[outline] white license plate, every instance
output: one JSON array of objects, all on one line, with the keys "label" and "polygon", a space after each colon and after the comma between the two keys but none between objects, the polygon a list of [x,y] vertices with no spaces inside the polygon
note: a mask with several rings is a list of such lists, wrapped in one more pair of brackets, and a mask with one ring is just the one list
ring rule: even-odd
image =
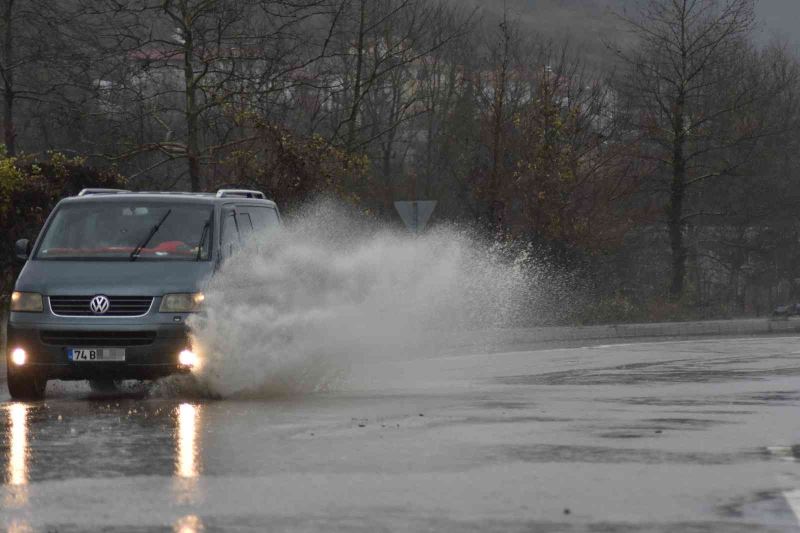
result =
[{"label": "white license plate", "polygon": [[67,352],[69,360],[75,362],[111,362],[125,361],[125,348],[69,348]]}]

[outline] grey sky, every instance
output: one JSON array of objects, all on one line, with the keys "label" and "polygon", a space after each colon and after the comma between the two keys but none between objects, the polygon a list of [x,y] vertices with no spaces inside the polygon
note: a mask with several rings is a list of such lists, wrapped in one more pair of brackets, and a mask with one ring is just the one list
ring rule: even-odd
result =
[{"label": "grey sky", "polygon": [[769,35],[776,34],[787,39],[792,41],[795,45],[800,45],[800,0],[760,0],[757,5],[758,13],[761,19],[760,32]]},{"label": "grey sky", "polygon": [[[640,0],[452,0],[460,4],[476,5],[498,13],[507,5],[513,17],[523,22],[524,26],[546,37],[560,39],[565,37],[582,47],[587,56],[602,61],[605,56],[603,42],[625,43],[626,35],[621,24],[611,12],[634,8]],[[766,42],[775,38],[784,39],[800,53],[800,0],[756,0],[758,23],[755,36],[759,42]]]}]

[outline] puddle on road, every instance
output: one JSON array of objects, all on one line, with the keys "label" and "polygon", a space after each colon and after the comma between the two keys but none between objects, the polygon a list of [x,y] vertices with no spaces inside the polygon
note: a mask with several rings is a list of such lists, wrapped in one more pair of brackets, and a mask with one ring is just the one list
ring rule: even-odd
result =
[{"label": "puddle on road", "polygon": [[736,368],[736,365],[744,365],[760,363],[767,359],[786,359],[796,363],[795,357],[788,359],[785,354],[775,355],[751,356],[735,358],[728,357],[717,359],[676,359],[651,362],[641,362],[610,366],[602,368],[582,368],[544,373],[540,374],[514,375],[496,378],[496,382],[508,385],[636,385],[650,383],[722,383],[734,381],[756,381],[775,376],[800,376],[800,366],[791,366],[764,368]]},{"label": "puddle on road", "polygon": [[606,426],[597,435],[602,438],[616,439],[656,437],[666,432],[679,431],[703,431],[719,425],[736,424],[740,422],[725,420],[689,418],[653,418],[640,420],[642,422],[612,426],[610,432]]},{"label": "puddle on road", "polygon": [[[599,398],[594,401],[606,403],[620,403],[638,406],[671,407],[750,406],[762,406],[780,403],[791,403],[800,402],[800,391],[769,391],[765,392],[730,395],[722,395],[695,397],[686,397],[674,398],[659,396],[647,396],[612,398]],[[705,411],[690,411],[699,414],[752,414],[752,411],[742,410],[709,410]]]},{"label": "puddle on road", "polygon": [[714,419],[682,418],[653,418],[649,419],[644,419],[642,422],[649,425],[644,428],[663,429],[671,429],[690,430],[694,429],[698,430],[707,429],[714,426],[740,423],[734,421]]},{"label": "puddle on road", "polygon": [[800,401],[800,391],[792,390],[794,391],[785,391],[765,392],[747,396],[748,399],[765,403],[780,402],[789,402]]},{"label": "puddle on road", "polygon": [[768,491],[760,491],[748,496],[736,499],[717,508],[718,513],[725,518],[733,518],[741,522],[746,522],[757,524],[789,527],[791,531],[797,531],[798,519],[787,496],[786,492],[779,490],[772,490]]},{"label": "puddle on road", "polygon": [[[0,405],[0,461],[8,464],[6,483],[12,485],[19,479],[24,479],[26,483],[73,477],[95,478],[143,475],[174,475],[178,464],[186,464],[186,457],[196,457],[196,434],[200,427],[201,407],[182,402],[142,402],[121,397],[99,401],[57,402],[32,404],[12,403]],[[192,416],[186,415],[187,409],[191,409]]]},{"label": "puddle on road", "polygon": [[770,458],[772,458],[792,462],[796,462],[800,461],[800,445],[793,445],[789,446],[768,446],[763,449],[764,453]]},{"label": "puddle on road", "polygon": [[598,436],[602,438],[613,439],[633,439],[651,437],[658,436],[654,431],[644,432],[640,432],[620,430],[616,430],[614,431],[610,431],[598,434]]},{"label": "puddle on road", "polygon": [[529,408],[534,406],[534,404],[530,402],[500,401],[488,401],[475,404],[478,407],[486,408],[490,409],[513,410],[524,409]]},{"label": "puddle on road", "polygon": [[491,448],[490,453],[493,457],[506,460],[533,463],[586,463],[619,464],[629,463],[644,464],[687,464],[720,465],[766,460],[763,455],[755,451],[743,451],[739,453],[690,452],[672,452],[653,449],[604,447],[598,446],[540,445],[528,446],[503,446]]},{"label": "puddle on road", "polygon": [[800,367],[764,370],[723,370],[701,369],[696,370],[678,369],[661,369],[648,372],[628,372],[624,368],[616,367],[608,369],[565,371],[534,375],[525,375],[507,376],[496,378],[496,382],[507,385],[637,385],[649,383],[723,383],[733,381],[756,381],[775,376],[800,376]]},{"label": "puddle on road", "polygon": [[565,423],[574,421],[571,418],[557,417],[542,415],[532,415],[530,416],[500,416],[488,417],[474,416],[441,420],[437,420],[426,424],[425,429],[445,428],[463,425],[476,425],[480,426],[504,424],[554,423]]},{"label": "puddle on road", "polygon": [[676,414],[705,415],[726,415],[745,416],[755,414],[757,411],[747,410],[735,410],[713,409],[709,409],[705,410],[675,410],[669,412]]}]

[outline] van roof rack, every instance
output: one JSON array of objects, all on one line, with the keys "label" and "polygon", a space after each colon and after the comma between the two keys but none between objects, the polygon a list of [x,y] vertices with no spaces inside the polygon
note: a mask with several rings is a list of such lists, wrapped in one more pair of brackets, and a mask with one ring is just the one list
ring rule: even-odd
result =
[{"label": "van roof rack", "polygon": [[139,194],[154,195],[170,195],[193,196],[213,196],[214,193],[201,192],[179,191],[139,191]]},{"label": "van roof rack", "polygon": [[218,198],[234,197],[251,198],[262,199],[266,199],[266,195],[260,191],[240,189],[221,189],[217,191],[216,196]]},{"label": "van roof rack", "polygon": [[84,188],[78,193],[78,197],[98,194],[111,194],[128,193],[132,191],[127,190],[118,189],[102,188]]}]

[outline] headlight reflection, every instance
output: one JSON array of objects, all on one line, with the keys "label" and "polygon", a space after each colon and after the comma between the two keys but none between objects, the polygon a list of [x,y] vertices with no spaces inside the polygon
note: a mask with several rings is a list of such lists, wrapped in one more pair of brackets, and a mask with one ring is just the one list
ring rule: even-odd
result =
[{"label": "headlight reflection", "polygon": [[176,521],[173,527],[173,531],[176,533],[198,533],[204,530],[203,524],[200,518],[195,515],[187,515],[182,517]]},{"label": "headlight reflection", "polygon": [[7,533],[32,533],[34,530],[28,522],[24,521],[13,521],[8,524],[7,529]]},{"label": "headlight reflection", "polygon": [[[201,417],[201,407],[187,403],[183,403],[176,409],[177,426],[175,434],[175,482],[174,486],[177,503],[191,503],[196,497],[197,479],[200,474],[199,428]],[[190,528],[185,531],[192,531]]]},{"label": "headlight reflection", "polygon": [[199,475],[199,471],[197,463],[198,450],[197,449],[197,429],[198,407],[187,403],[179,405],[178,412],[178,429],[176,471],[177,476],[183,478],[194,478]]},{"label": "headlight reflection", "polygon": [[8,412],[10,436],[10,446],[8,464],[8,484],[13,485],[25,485],[28,481],[28,467],[27,463],[28,457],[27,412],[28,406],[21,404],[14,404],[9,407]]},{"label": "headlight reflection", "polygon": [[9,449],[7,458],[6,481],[10,487],[6,494],[5,503],[7,507],[18,507],[27,503],[28,465],[29,457],[28,434],[28,405],[17,403],[8,406],[7,411],[8,426],[7,424]]}]

